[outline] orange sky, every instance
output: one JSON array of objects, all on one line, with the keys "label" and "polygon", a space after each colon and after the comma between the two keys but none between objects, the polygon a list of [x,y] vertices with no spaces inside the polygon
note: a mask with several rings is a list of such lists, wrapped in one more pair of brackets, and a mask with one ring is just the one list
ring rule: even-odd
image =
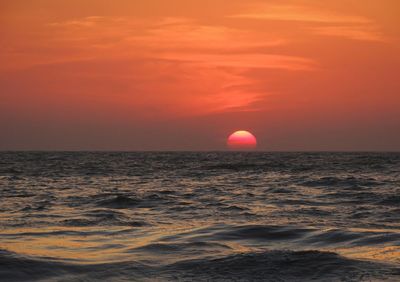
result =
[{"label": "orange sky", "polygon": [[8,0],[0,0],[0,150],[223,150],[227,136],[235,130],[244,129],[256,134],[260,150],[400,150],[400,8],[400,0],[299,0],[295,1],[275,0],[266,1],[238,0],[150,0],[142,1],[120,0],[107,1],[91,0]]}]

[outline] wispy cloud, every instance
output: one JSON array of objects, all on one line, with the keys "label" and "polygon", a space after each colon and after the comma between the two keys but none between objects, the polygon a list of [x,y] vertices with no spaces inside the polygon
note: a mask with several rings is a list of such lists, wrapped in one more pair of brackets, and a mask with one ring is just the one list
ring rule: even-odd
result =
[{"label": "wispy cloud", "polygon": [[223,50],[238,50],[250,48],[278,46],[286,44],[286,40],[280,37],[272,37],[266,38],[261,36],[256,32],[250,32],[243,30],[214,25],[204,25],[198,24],[192,21],[177,20],[173,21],[169,21],[147,30],[146,33],[140,36],[132,36],[127,38],[128,41],[153,47],[162,48],[176,48],[182,51],[205,50],[212,50],[220,52]]},{"label": "wispy cloud", "polygon": [[384,37],[381,33],[378,28],[369,26],[323,26],[311,28],[312,32],[319,35],[340,37],[347,38],[355,40],[370,41],[377,41],[381,42],[386,41]]},{"label": "wispy cloud", "polygon": [[[39,57],[33,50],[34,46],[22,46],[26,57],[18,62],[26,69],[40,65],[57,64],[60,71],[68,67],[68,62],[89,62],[103,62],[101,66],[118,62],[117,66],[110,65],[112,72],[105,72],[93,67],[90,72],[78,74],[80,78],[85,78],[89,81],[105,80],[118,84],[127,85],[124,92],[128,96],[135,96],[134,104],[142,109],[157,109],[158,114],[176,111],[175,115],[182,114],[195,115],[231,111],[249,111],[258,110],[252,105],[269,95],[264,91],[256,90],[259,81],[246,75],[245,71],[252,69],[272,69],[284,71],[309,71],[318,68],[317,63],[308,58],[288,54],[268,53],[269,49],[288,45],[288,40],[275,34],[243,28],[235,28],[222,25],[199,23],[192,19],[180,18],[162,18],[156,21],[126,18],[92,16],[47,24],[44,35],[52,34],[41,39],[42,46],[35,47],[49,52],[42,52]],[[131,72],[129,64],[138,65],[138,70]],[[94,81],[89,87],[96,89]],[[81,89],[86,82],[76,86]],[[140,76],[140,80],[135,80],[133,76]],[[142,115],[150,111],[142,110]]]},{"label": "wispy cloud", "polygon": [[54,28],[54,33],[60,34],[53,39],[73,42],[74,41],[86,41],[90,43],[104,41],[110,46],[110,42],[120,46],[143,47],[158,51],[164,49],[175,49],[184,52],[190,52],[215,51],[220,52],[224,50],[229,51],[285,45],[287,42],[283,37],[273,36],[266,37],[255,31],[251,31],[240,29],[231,28],[221,25],[210,25],[200,24],[191,19],[183,18],[163,18],[157,21],[140,20],[127,18],[86,17],[81,19],[77,19],[70,21],[51,23],[50,26]]},{"label": "wispy cloud", "polygon": [[[101,54],[108,49],[114,51],[115,56],[145,56],[191,63],[199,63],[203,65],[241,68],[271,68],[293,70],[310,70],[316,65],[311,59],[294,56],[265,53],[265,48],[287,45],[287,40],[273,35],[267,36],[254,31],[230,28],[224,26],[199,24],[192,20],[179,18],[168,18],[149,24],[133,22],[121,19],[117,21],[113,19],[109,20],[99,17],[90,17],[75,21],[56,24],[66,30],[59,39],[64,41],[77,42],[83,48],[88,48],[93,56],[97,51]],[[71,24],[80,28],[80,32],[70,32],[68,28]],[[140,32],[132,32],[138,28],[142,28]],[[263,52],[256,51],[264,48]],[[84,46],[81,41],[87,42]]]},{"label": "wispy cloud", "polygon": [[359,16],[345,15],[338,14],[331,11],[326,11],[307,6],[287,5],[263,5],[259,5],[253,6],[248,9],[248,12],[232,15],[229,17],[238,18],[242,18],[266,20],[291,21],[311,22],[330,23],[367,23],[371,21],[364,17]]},{"label": "wispy cloud", "polygon": [[98,16],[89,16],[91,17],[86,17],[73,20],[64,21],[60,22],[54,22],[47,24],[50,26],[54,26],[58,27],[62,26],[67,27],[89,27],[94,26],[105,19],[104,17]]},{"label": "wispy cloud", "polygon": [[231,54],[227,55],[223,54],[193,54],[171,53],[166,53],[161,56],[167,59],[171,59],[181,61],[185,61],[189,63],[199,63],[205,65],[224,67],[243,68],[254,68],[277,69],[296,71],[302,71],[313,70],[317,68],[316,62],[310,59],[300,57],[279,55],[263,54]]},{"label": "wispy cloud", "polygon": [[326,10],[312,6],[264,4],[249,6],[247,12],[229,16],[232,18],[273,21],[296,22],[300,22],[308,24],[311,33],[326,36],[342,37],[355,40],[374,41],[385,41],[384,37],[380,31],[376,23],[372,20],[366,17],[357,15],[351,15],[340,13],[330,10]]}]

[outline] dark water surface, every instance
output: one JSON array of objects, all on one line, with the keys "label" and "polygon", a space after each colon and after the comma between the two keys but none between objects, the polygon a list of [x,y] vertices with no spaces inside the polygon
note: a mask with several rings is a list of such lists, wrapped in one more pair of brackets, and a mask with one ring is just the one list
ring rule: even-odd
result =
[{"label": "dark water surface", "polygon": [[0,281],[311,281],[400,281],[400,153],[272,153],[196,152],[168,153],[157,152],[117,153],[82,152],[72,153],[4,152],[0,154]]}]

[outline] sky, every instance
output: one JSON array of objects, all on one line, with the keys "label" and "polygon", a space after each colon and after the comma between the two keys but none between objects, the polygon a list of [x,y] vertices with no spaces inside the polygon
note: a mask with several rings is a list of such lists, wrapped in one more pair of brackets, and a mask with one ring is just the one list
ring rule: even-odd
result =
[{"label": "sky", "polygon": [[236,130],[248,130],[257,137],[258,150],[277,151],[400,151],[400,1],[396,0],[273,0],[265,1],[243,0],[109,0],[0,0],[0,150],[225,150],[227,137]]}]

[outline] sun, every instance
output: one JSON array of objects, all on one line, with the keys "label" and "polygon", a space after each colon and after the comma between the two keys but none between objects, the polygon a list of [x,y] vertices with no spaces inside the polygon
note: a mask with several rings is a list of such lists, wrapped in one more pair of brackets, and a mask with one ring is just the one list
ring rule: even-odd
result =
[{"label": "sun", "polygon": [[235,150],[250,150],[255,149],[257,145],[257,141],[255,136],[251,133],[247,131],[243,130],[238,130],[240,131],[236,131],[229,136],[227,140],[227,144],[230,149]]}]

